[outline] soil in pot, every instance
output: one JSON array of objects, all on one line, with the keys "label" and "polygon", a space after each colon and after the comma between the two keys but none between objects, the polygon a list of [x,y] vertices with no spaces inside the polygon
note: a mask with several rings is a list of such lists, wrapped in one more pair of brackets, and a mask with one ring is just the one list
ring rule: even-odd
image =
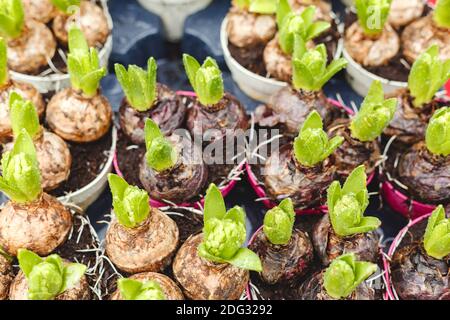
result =
[{"label": "soil in pot", "polygon": [[[411,64],[407,60],[403,53],[401,43],[399,40],[399,49],[397,53],[390,59],[384,64],[376,66],[365,66],[364,69],[376,75],[388,80],[404,82],[408,81],[408,76],[411,68]],[[345,19],[345,28],[347,31],[349,27],[357,21],[357,17],[355,13],[351,12],[347,12]],[[394,31],[391,27],[392,32],[395,32],[398,36],[402,34],[403,28]],[[428,10],[424,10],[423,16],[427,14]]]},{"label": "soil in pot", "polygon": [[66,141],[68,145],[73,159],[68,180],[64,182],[56,189],[49,193],[55,196],[63,196],[77,191],[86,186],[96,178],[104,168],[107,162],[111,152],[112,142],[112,129],[110,129],[108,133],[98,140],[93,142],[85,143],[78,143]]},{"label": "soil in pot", "polygon": [[[228,48],[232,57],[242,66],[246,69],[263,77],[271,77],[267,73],[266,66],[263,58],[264,50],[268,44],[259,44],[250,48],[240,48],[234,45],[229,40],[228,44]],[[341,37],[335,20],[331,21],[331,28],[313,40],[315,44],[325,44],[330,62],[336,54],[339,41]]]}]

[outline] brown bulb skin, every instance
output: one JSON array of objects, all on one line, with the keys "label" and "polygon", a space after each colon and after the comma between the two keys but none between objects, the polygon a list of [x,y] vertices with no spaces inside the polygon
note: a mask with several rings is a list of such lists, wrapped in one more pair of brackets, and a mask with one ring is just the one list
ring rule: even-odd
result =
[{"label": "brown bulb skin", "polygon": [[105,135],[110,129],[112,122],[112,109],[106,97],[100,94],[91,97],[87,97],[71,88],[67,88],[54,95],[48,104],[46,114],[46,119],[49,126],[53,131],[65,140],[80,143],[84,143],[96,141]]},{"label": "brown bulb skin", "polygon": [[32,251],[41,256],[45,256],[51,253],[60,245],[65,242],[73,225],[71,213],[55,198],[47,194],[43,193],[40,198],[31,203],[23,204],[8,201],[1,210],[0,215],[0,246],[10,255],[16,256],[19,249],[27,249]]}]

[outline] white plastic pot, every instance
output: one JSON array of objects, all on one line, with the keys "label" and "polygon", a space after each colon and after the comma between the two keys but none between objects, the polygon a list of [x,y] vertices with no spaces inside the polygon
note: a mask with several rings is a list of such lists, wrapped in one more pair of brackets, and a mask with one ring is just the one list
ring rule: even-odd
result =
[{"label": "white plastic pot", "polygon": [[[253,99],[266,103],[269,103],[270,97],[283,88],[288,85],[286,82],[276,80],[271,78],[267,78],[254,73],[246,69],[242,66],[232,57],[228,48],[227,18],[222,21],[220,39],[224,55],[225,61],[232,75],[233,79],[244,93]],[[343,47],[343,39],[341,38],[338,43],[336,53],[334,58],[336,59],[341,56]],[[339,31],[344,28],[341,23],[338,27]]]},{"label": "white plastic pot", "polygon": [[[89,184],[78,190],[65,196],[57,198],[63,203],[70,203],[75,205],[85,210],[95,201],[96,201],[106,187],[107,183],[108,174],[112,171],[114,155],[116,150],[117,136],[117,131],[114,125],[112,131],[112,143],[111,148],[109,152],[108,158],[103,168],[96,178],[91,182]],[[79,159],[73,159],[73,161],[77,161]]]},{"label": "white plastic pot", "polygon": [[[64,74],[62,73],[58,74],[54,73],[46,76],[30,75],[19,73],[14,71],[10,71],[11,78],[17,81],[29,83],[33,85],[38,91],[44,94],[53,91],[59,91],[70,86],[70,77],[68,73]],[[113,43],[112,33],[110,33],[105,44],[99,53],[100,62],[102,66],[107,66],[109,61],[110,56],[112,51]],[[101,6],[103,7],[108,23],[110,30],[112,30],[113,26],[112,18],[109,12],[107,4],[107,0],[101,0]],[[58,52],[54,53],[58,55]]]},{"label": "white plastic pot", "polygon": [[213,1],[211,0],[137,0],[141,5],[149,11],[158,15],[159,15],[163,22],[167,40],[174,42],[178,41],[182,38],[184,25],[185,21],[188,16],[205,8]]},{"label": "white plastic pot", "polygon": [[344,47],[343,52],[344,57],[348,62],[346,69],[346,76],[347,80],[350,85],[358,94],[362,96],[366,96],[373,81],[377,80],[381,82],[385,94],[391,93],[399,89],[407,88],[407,82],[394,81],[383,78],[374,74],[370,72],[365,69],[352,58]]}]

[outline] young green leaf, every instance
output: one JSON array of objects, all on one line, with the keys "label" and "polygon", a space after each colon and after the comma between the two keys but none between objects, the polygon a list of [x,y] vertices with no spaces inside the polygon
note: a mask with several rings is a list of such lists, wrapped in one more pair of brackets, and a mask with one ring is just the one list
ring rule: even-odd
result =
[{"label": "young green leaf", "polygon": [[429,122],[426,132],[426,145],[429,151],[434,154],[439,155],[446,156],[450,155],[450,107],[443,107],[436,110]]},{"label": "young green leaf", "polygon": [[428,221],[427,227],[425,232],[423,241],[425,249],[428,255],[434,258],[438,259],[442,259],[450,254],[450,219],[446,219],[445,212],[443,205],[439,205],[433,212]]},{"label": "young green leaf", "polygon": [[118,280],[118,287],[122,296],[124,300],[166,300],[166,297],[161,287],[158,282],[154,281],[140,281],[129,278],[123,278]]},{"label": "young green leaf", "polygon": [[205,222],[212,218],[222,219],[226,214],[226,208],[224,200],[222,195],[218,187],[214,184],[210,184],[210,185],[206,193],[204,207],[204,220]]},{"label": "young green leaf", "polygon": [[408,80],[408,85],[411,95],[414,99],[413,103],[415,107],[421,108],[423,105],[432,101],[436,93],[446,82],[450,77],[450,59],[446,61],[441,61],[439,55],[439,48],[437,45],[433,45],[423,53],[422,53],[414,63],[411,69]]},{"label": "young green leaf", "polygon": [[249,11],[254,13],[263,14],[273,14],[276,12],[277,8],[277,1],[275,0],[250,0],[250,2]]},{"label": "young green leaf", "polygon": [[293,58],[292,62],[293,66],[293,76],[292,83],[295,88],[310,91],[320,91],[325,84],[338,72],[345,68],[347,65],[347,61],[342,58],[332,61],[327,67],[327,54],[325,45],[321,44],[313,49],[307,50],[305,42],[300,36],[296,35],[295,38]]},{"label": "young green leaf", "polygon": [[19,266],[27,279],[28,285],[28,296],[30,300],[50,300],[54,299],[60,294],[72,288],[77,285],[83,276],[86,270],[86,265],[75,263],[65,264],[60,256],[53,254],[43,259],[31,251],[24,249],[19,249],[18,256]]},{"label": "young green leaf", "polygon": [[187,76],[193,88],[197,95],[199,102],[206,106],[213,105],[219,102],[222,98],[224,94],[224,90],[222,74],[215,60],[209,57],[208,56],[201,67],[197,60],[188,54],[183,54],[183,61]]},{"label": "young green leaf", "polygon": [[257,255],[249,250],[242,247],[246,239],[245,218],[245,211],[239,207],[235,207],[227,212],[222,197],[218,188],[212,184],[209,188],[205,200],[204,217],[203,240],[198,249],[198,254],[205,259],[218,263],[229,263],[240,268],[258,271],[261,271],[261,264]]},{"label": "young green leaf", "polygon": [[294,154],[297,161],[302,165],[308,167],[312,167],[323,161],[337,149],[342,143],[344,139],[338,135],[330,140],[329,140],[327,135],[323,128],[322,120],[317,111],[312,111],[304,123],[297,138],[294,141]]},{"label": "young green leaf", "polygon": [[109,184],[113,198],[113,204],[114,212],[120,224],[128,228],[134,228],[138,226],[147,219],[150,213],[149,197],[146,191],[134,186],[130,186],[124,179],[114,174],[109,174],[108,177]]},{"label": "young green leaf", "polygon": [[115,70],[117,78],[122,87],[128,102],[135,109],[141,112],[149,110],[153,106],[157,96],[157,87],[156,83],[157,65],[155,60],[152,56],[148,61],[147,66],[147,72],[135,65],[131,65],[128,67],[128,71],[120,64],[115,64]]},{"label": "young green leaf", "polygon": [[299,14],[293,12],[287,0],[281,0],[279,6],[277,13],[277,18],[279,33],[279,40],[280,48],[287,54],[293,54],[295,37],[299,36],[305,43],[313,39],[331,27],[330,23],[323,21],[314,21],[314,18],[316,9],[314,6],[310,6]]},{"label": "young green leaf", "polygon": [[279,206],[273,208],[267,212],[264,218],[264,223],[263,227],[264,233],[270,242],[275,245],[284,245],[288,244],[291,238],[295,220],[295,213],[293,204],[291,199],[287,198],[282,201]]},{"label": "young green leaf", "polygon": [[145,157],[146,157],[147,165],[154,170],[158,172],[162,172],[170,169],[174,167],[178,160],[178,154],[172,143],[163,136],[158,126],[152,119],[148,118],[145,124],[145,135],[146,149],[147,151]]},{"label": "young green leaf", "polygon": [[450,0],[438,0],[436,4],[436,5],[433,16],[435,22],[439,27],[444,28],[450,29]]},{"label": "young green leaf", "polygon": [[88,97],[92,97],[96,95],[100,84],[100,80],[106,75],[106,69],[100,67],[100,63],[97,50],[94,48],[89,48],[85,38],[80,29],[73,27],[69,32],[69,52],[67,62],[67,64],[73,89],[80,90]]},{"label": "young green leaf", "polygon": [[7,58],[7,45],[5,40],[1,37],[0,38],[0,87],[8,83],[9,79],[8,71]]},{"label": "young green leaf", "polygon": [[35,107],[31,101],[24,100],[18,93],[12,92],[10,96],[9,105],[10,111],[10,115],[12,130],[15,137],[17,137],[24,128],[27,132],[33,140],[41,131],[41,127],[39,121],[39,117],[37,111]]},{"label": "young green leaf", "polygon": [[22,0],[0,0],[0,37],[3,37],[7,39],[14,39],[20,37],[22,34],[25,20],[23,7]]},{"label": "young green leaf", "polygon": [[381,33],[383,30],[388,17],[392,0],[355,0],[355,5],[359,24],[363,29],[365,34],[369,36],[375,36]]},{"label": "young green leaf", "polygon": [[331,224],[336,234],[343,237],[361,233],[365,233],[377,229],[381,223],[379,219],[374,217],[364,217],[363,215],[369,203],[369,198],[366,183],[366,177],[365,168],[362,164],[350,174],[342,188],[338,181],[334,181],[328,189],[327,202]]},{"label": "young green leaf", "polygon": [[393,98],[385,100],[382,85],[377,79],[372,84],[367,95],[362,104],[360,109],[352,120],[350,125],[350,129],[353,137],[363,142],[369,141],[373,141],[380,136],[383,131],[387,126],[394,116],[397,104],[397,99]]},{"label": "young green leaf", "polygon": [[68,15],[71,15],[75,13],[78,9],[80,5],[81,1],[82,0],[51,0],[52,4],[60,11]]},{"label": "young green leaf", "polygon": [[234,5],[243,10],[248,10],[248,9],[250,5],[250,1],[252,0],[234,0],[232,1]]},{"label": "young green leaf", "polygon": [[1,162],[3,175],[0,179],[0,191],[2,191],[9,196],[12,201],[20,203],[28,203],[37,199],[42,193],[40,172],[35,149],[33,142],[31,138],[24,128],[15,139],[15,143],[12,150],[4,154]]},{"label": "young green leaf", "polygon": [[349,297],[360,284],[377,271],[377,265],[369,262],[356,261],[355,255],[352,253],[343,255],[335,259],[325,271],[323,279],[323,285],[328,295],[335,299],[340,299]]}]

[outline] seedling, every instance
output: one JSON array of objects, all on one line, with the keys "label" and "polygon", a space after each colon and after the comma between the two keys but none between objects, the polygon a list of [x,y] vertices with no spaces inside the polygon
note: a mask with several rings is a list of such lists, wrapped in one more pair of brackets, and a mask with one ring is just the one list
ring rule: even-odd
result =
[{"label": "seedling", "polygon": [[334,260],[326,270],[323,279],[323,285],[328,295],[335,299],[340,299],[349,297],[361,283],[371,276],[371,275],[377,271],[377,265],[369,262],[357,261],[354,254],[344,254]]},{"label": "seedling", "polygon": [[442,61],[439,57],[439,47],[436,45],[432,45],[429,49],[419,56],[419,57],[413,65],[408,80],[408,86],[411,94],[414,98],[414,106],[418,108],[422,107],[423,105],[432,101],[436,93],[446,82],[450,77],[450,59],[446,61]]},{"label": "seedling", "polygon": [[392,0],[355,0],[355,5],[357,13],[358,21],[364,32],[368,36],[377,36],[382,33],[385,24],[388,18],[391,4]]},{"label": "seedling", "polygon": [[450,0],[438,0],[433,14],[434,22],[440,27],[450,29]]},{"label": "seedling", "polygon": [[97,49],[93,48],[89,48],[86,40],[80,29],[76,28],[72,28],[69,32],[69,52],[67,64],[69,70],[72,88],[76,90],[80,90],[88,97],[92,97],[96,95],[100,84],[100,80],[106,75],[106,70],[104,67],[100,67],[100,62]]},{"label": "seedling", "polygon": [[295,46],[292,59],[293,67],[293,76],[292,83],[294,88],[298,90],[301,89],[309,91],[320,91],[322,88],[334,75],[347,66],[347,61],[342,58],[332,61],[327,67],[327,52],[324,44],[319,45],[313,49],[307,49],[305,41],[301,37],[297,36],[295,38]]},{"label": "seedling", "polygon": [[68,264],[64,263],[60,256],[53,254],[43,259],[33,252],[25,249],[19,249],[18,256],[19,266],[26,278],[28,283],[28,298],[31,300],[52,300],[62,293],[76,286],[80,281],[84,275],[86,270],[86,266],[78,263],[72,263]]},{"label": "seedling", "polygon": [[187,76],[196,94],[199,101],[206,106],[217,104],[222,98],[224,94],[224,90],[222,74],[215,60],[208,56],[202,65],[193,57],[187,54],[183,54],[183,61]]},{"label": "seedling", "polygon": [[329,139],[326,133],[323,129],[323,123],[321,118],[317,111],[312,111],[301,128],[299,134],[294,142],[294,154],[297,161],[302,165],[306,167],[313,167],[326,159],[341,145],[344,139],[339,136]]},{"label": "seedling", "polygon": [[363,215],[369,203],[369,198],[366,183],[367,185],[365,170],[364,166],[359,166],[350,174],[342,188],[338,181],[334,181],[329,188],[327,201],[330,219],[334,232],[338,235],[342,237],[348,236],[361,233],[366,233],[376,229],[380,226],[381,222],[377,217],[364,217]]},{"label": "seedling", "polygon": [[145,141],[147,150],[145,158],[146,156],[147,165],[155,171],[160,172],[168,170],[174,166],[177,162],[178,158],[178,154],[174,147],[168,139],[164,137],[159,128],[153,120],[147,118],[145,125]]},{"label": "seedling", "polygon": [[128,228],[134,228],[138,226],[147,219],[150,212],[149,197],[146,191],[134,186],[130,186],[124,179],[114,174],[109,174],[108,179],[113,197],[113,204],[114,212],[120,224]]},{"label": "seedling", "polygon": [[148,59],[147,67],[147,71],[146,71],[135,65],[130,65],[127,71],[124,66],[120,64],[115,64],[115,71],[117,78],[123,89],[128,102],[134,109],[141,112],[146,111],[153,107],[157,97],[157,88],[156,84],[157,66],[155,59],[152,57]]},{"label": "seedling", "polygon": [[257,271],[262,271],[261,263],[258,256],[250,250],[242,247],[245,241],[246,236],[245,221],[245,212],[242,208],[237,206],[227,211],[225,205],[224,200],[220,191],[213,183],[208,189],[205,199],[204,214],[204,227],[203,231],[204,237],[203,241],[198,248],[198,255],[206,259],[218,263],[229,263],[239,268]]},{"label": "seedling", "polygon": [[122,296],[124,300],[166,300],[165,295],[160,285],[155,281],[144,281],[144,282],[128,278],[123,278],[118,280],[118,287]]},{"label": "seedling", "polygon": [[393,118],[396,110],[397,102],[397,98],[384,99],[384,94],[382,86],[379,81],[374,81],[371,86],[367,95],[364,99],[360,109],[352,120],[350,125],[350,129],[353,137],[363,142],[369,141],[373,141],[381,135],[383,131],[388,125]]},{"label": "seedling", "polygon": [[290,6],[288,0],[280,0],[277,11],[277,16],[276,16],[279,33],[279,43],[282,50],[287,54],[292,54],[294,49],[294,40],[296,36],[300,37],[305,43],[315,38],[330,28],[331,26],[330,22],[320,21],[314,21],[316,9],[314,6],[310,6],[304,10],[299,14],[295,13]]}]

